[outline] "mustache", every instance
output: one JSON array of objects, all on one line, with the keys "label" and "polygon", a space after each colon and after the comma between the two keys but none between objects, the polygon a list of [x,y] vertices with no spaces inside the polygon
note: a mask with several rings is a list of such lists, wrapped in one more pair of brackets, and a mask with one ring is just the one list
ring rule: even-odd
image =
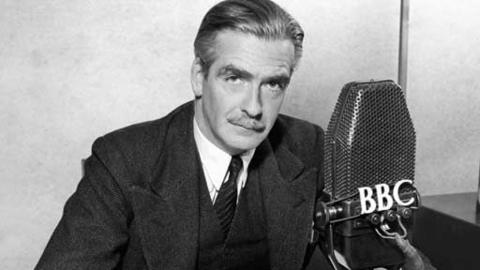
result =
[{"label": "mustache", "polygon": [[253,130],[257,132],[262,132],[265,130],[266,126],[265,124],[257,120],[248,117],[242,116],[244,117],[232,117],[227,119],[227,121],[231,124],[243,127],[243,128]]}]

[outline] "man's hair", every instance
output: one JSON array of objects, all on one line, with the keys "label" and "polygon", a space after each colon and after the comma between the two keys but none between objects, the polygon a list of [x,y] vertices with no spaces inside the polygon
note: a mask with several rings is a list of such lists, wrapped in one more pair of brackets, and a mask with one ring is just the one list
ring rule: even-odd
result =
[{"label": "man's hair", "polygon": [[231,30],[253,35],[259,38],[267,40],[291,40],[294,46],[295,52],[295,66],[301,57],[304,33],[298,22],[289,14],[283,9],[275,3],[269,0],[225,0],[212,7],[206,14],[202,21],[194,42],[194,51],[195,55],[200,61],[204,75],[207,76],[209,68],[215,59],[214,43],[218,33],[225,30]]}]

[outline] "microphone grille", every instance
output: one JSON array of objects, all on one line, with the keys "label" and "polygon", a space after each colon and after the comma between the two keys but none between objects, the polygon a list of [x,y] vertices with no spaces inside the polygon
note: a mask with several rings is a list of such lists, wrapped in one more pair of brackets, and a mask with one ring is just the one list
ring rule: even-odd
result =
[{"label": "microphone grille", "polygon": [[415,152],[415,131],[408,111],[403,93],[398,85],[392,81],[353,82],[348,84],[343,87],[328,126],[325,139],[325,191],[329,193],[333,199],[343,198],[357,192],[358,187],[371,186],[381,183],[392,185],[399,180],[404,179],[414,180]]}]

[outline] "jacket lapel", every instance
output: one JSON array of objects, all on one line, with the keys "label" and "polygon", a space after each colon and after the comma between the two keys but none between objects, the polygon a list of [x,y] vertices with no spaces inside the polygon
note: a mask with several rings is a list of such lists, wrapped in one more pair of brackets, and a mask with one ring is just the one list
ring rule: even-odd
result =
[{"label": "jacket lapel", "polygon": [[258,170],[262,189],[267,220],[268,236],[270,253],[270,260],[272,269],[301,269],[307,245],[310,237],[313,217],[314,212],[313,208],[316,189],[316,169],[310,169],[306,170],[302,162],[284,146],[280,145],[274,150],[267,140],[257,148],[256,156],[257,160],[252,164],[258,164],[257,168],[251,168]]},{"label": "jacket lapel", "polygon": [[193,105],[183,110],[175,116],[167,128],[168,132],[164,141],[163,152],[154,167],[149,187],[133,187],[135,212],[137,213],[142,237],[142,243],[147,263],[150,269],[194,269],[196,264],[198,241],[199,217],[199,196],[198,181],[202,179],[201,174],[201,165],[193,137]]}]

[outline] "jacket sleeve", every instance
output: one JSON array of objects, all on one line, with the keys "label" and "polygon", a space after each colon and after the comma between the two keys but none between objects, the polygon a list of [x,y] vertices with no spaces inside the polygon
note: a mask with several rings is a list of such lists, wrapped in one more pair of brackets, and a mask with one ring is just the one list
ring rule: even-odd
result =
[{"label": "jacket sleeve", "polygon": [[69,198],[65,205],[63,215],[43,253],[35,269],[114,269],[121,260],[122,252],[128,240],[127,230],[129,217],[128,205],[120,187],[99,153],[104,152],[104,145],[101,138],[94,143],[91,156],[85,161],[85,173],[73,195]]}]

